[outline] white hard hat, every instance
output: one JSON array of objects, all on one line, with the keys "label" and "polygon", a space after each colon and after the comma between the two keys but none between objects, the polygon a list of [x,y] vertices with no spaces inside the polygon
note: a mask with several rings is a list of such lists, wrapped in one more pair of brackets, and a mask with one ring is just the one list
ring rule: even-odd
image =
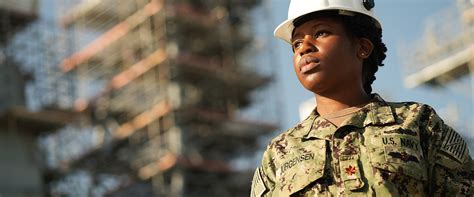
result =
[{"label": "white hard hat", "polygon": [[373,10],[374,4],[374,0],[291,0],[289,7],[288,15],[288,19],[283,22],[276,28],[274,32],[274,36],[283,40],[291,44],[291,38],[294,27],[293,22],[296,19],[304,15],[319,11],[328,10],[337,10],[340,14],[345,15],[351,15],[352,12],[355,12],[367,15],[374,19],[375,19],[376,25],[381,28],[381,24],[378,18],[374,14]]}]

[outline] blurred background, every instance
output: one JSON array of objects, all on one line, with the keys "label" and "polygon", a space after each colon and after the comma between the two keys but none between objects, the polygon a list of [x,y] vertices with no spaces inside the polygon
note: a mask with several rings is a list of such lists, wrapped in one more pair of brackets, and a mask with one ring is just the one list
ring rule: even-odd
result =
[{"label": "blurred background", "polygon": [[[306,116],[305,112],[314,107],[313,95],[300,86],[292,67],[290,46],[272,37],[273,29],[286,18],[289,0],[173,0],[0,0],[0,125],[0,196],[248,196],[253,172],[260,161],[262,151],[272,137],[296,124]],[[388,101],[415,101],[431,104],[444,119],[464,136],[473,151],[474,106],[473,75],[474,11],[473,0],[403,0],[397,1],[377,0],[376,12],[383,23],[384,41],[389,49],[385,64],[376,75],[373,89]]]}]

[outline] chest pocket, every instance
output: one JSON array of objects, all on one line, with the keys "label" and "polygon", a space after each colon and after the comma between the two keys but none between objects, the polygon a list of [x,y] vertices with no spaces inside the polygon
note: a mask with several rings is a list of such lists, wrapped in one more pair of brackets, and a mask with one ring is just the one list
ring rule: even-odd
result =
[{"label": "chest pocket", "polygon": [[288,159],[283,161],[277,169],[276,174],[277,181],[274,196],[289,196],[299,191],[319,179],[323,177],[326,158],[326,141],[318,139],[316,140],[310,140],[301,145],[301,148],[295,147],[292,151],[291,155]]},{"label": "chest pocket", "polygon": [[380,137],[372,139],[370,159],[372,166],[380,170],[412,178],[423,181],[427,181],[427,171],[423,156],[419,139],[416,132],[399,129],[396,130],[385,132]]}]

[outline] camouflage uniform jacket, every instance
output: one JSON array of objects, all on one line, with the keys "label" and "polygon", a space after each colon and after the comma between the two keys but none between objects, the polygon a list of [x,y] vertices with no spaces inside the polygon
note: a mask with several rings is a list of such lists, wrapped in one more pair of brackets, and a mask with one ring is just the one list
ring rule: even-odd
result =
[{"label": "camouflage uniform jacket", "polygon": [[466,142],[451,128],[443,123],[430,106],[412,102],[398,103],[387,103],[375,94],[373,101],[365,106],[350,118],[337,127],[319,116],[315,110],[308,118],[295,127],[290,129],[273,139],[264,153],[261,165],[256,169],[253,180],[251,196],[397,196],[473,196],[473,163]]}]

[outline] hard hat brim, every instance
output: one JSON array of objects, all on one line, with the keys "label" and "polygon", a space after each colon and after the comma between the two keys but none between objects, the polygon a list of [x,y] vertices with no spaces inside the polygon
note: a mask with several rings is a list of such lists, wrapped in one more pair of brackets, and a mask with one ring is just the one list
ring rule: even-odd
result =
[{"label": "hard hat brim", "polygon": [[311,13],[317,12],[325,10],[331,10],[340,11],[338,10],[350,11],[363,14],[368,16],[374,19],[376,23],[377,27],[381,28],[381,23],[378,18],[371,14],[362,13],[356,10],[350,9],[352,8],[342,7],[330,7],[326,9],[321,9],[303,14],[300,16],[288,19],[284,21],[275,28],[274,32],[274,36],[283,40],[290,44],[291,44],[291,40],[292,34],[294,28],[293,21],[296,19]]}]

